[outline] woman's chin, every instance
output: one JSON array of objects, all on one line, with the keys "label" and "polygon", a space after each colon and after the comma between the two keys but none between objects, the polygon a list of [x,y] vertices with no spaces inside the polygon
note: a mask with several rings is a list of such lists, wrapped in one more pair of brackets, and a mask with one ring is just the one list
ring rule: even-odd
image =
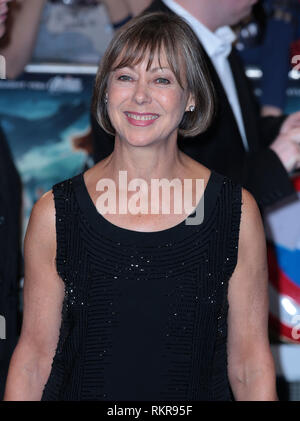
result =
[{"label": "woman's chin", "polygon": [[135,147],[144,147],[152,145],[154,142],[154,140],[152,138],[151,140],[143,138],[142,139],[132,138],[131,139],[127,139],[128,144]]},{"label": "woman's chin", "polygon": [[129,135],[124,137],[125,140],[129,145],[139,147],[151,145],[154,141],[155,140],[151,137],[148,137],[144,135],[138,135],[134,134],[136,135]]}]

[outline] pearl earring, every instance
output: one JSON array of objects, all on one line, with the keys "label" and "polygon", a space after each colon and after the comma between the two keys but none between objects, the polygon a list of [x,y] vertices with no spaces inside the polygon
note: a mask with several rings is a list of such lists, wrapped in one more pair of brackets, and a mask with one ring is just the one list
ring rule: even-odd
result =
[{"label": "pearl earring", "polygon": [[107,92],[104,99],[104,103],[107,104],[108,102],[108,96]]},{"label": "pearl earring", "polygon": [[191,112],[194,112],[195,110],[195,106],[193,105],[192,104],[189,108],[190,113]]}]

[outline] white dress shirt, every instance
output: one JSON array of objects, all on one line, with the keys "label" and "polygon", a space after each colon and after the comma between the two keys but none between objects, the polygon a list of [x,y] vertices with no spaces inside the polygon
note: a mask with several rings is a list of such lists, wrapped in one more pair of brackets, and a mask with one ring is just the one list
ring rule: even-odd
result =
[{"label": "white dress shirt", "polygon": [[212,32],[185,9],[174,0],[162,0],[166,6],[178,15],[187,21],[198,37],[203,47],[210,58],[215,68],[222,83],[236,120],[244,146],[247,151],[249,150],[241,109],[236,88],[228,58],[232,48],[232,44],[236,37],[234,33],[229,26],[220,27],[214,32]]}]

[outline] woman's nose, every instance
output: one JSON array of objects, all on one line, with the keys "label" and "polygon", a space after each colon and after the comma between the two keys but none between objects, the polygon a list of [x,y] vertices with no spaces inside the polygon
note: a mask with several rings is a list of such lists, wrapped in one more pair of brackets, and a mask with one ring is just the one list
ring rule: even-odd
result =
[{"label": "woman's nose", "polygon": [[137,81],[134,93],[134,99],[137,104],[140,104],[147,103],[151,102],[151,98],[150,91],[148,85],[145,81]]}]

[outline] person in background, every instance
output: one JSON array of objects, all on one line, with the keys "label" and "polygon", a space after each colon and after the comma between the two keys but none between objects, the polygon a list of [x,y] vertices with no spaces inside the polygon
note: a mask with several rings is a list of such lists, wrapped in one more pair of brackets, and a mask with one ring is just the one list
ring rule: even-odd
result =
[{"label": "person in background", "polygon": [[[39,26],[43,12],[47,8],[44,6],[59,5],[70,6],[70,10],[79,6],[91,6],[99,4],[104,5],[111,21],[113,28],[117,29],[133,17],[142,12],[151,2],[151,0],[76,0],[65,1],[61,0],[13,0],[10,16],[10,20],[7,35],[0,44],[0,54],[6,58],[7,68],[6,77],[9,79],[14,79],[18,77],[32,57],[36,44]],[[47,35],[46,38],[41,41],[41,43],[47,41]],[[45,48],[43,44],[41,47],[38,43],[38,48]],[[70,56],[67,60],[70,61]]]},{"label": "person in background", "polygon": [[[192,139],[178,139],[180,149],[196,160],[201,160],[204,165],[221,173],[240,183],[253,194],[261,209],[279,202],[283,199],[296,194],[289,175],[300,166],[300,111],[287,117],[260,117],[259,107],[240,60],[232,45],[236,38],[230,27],[249,15],[255,0],[181,0],[154,0],[150,7],[143,13],[158,11],[177,14],[185,19],[195,31],[205,50],[205,57],[217,93],[218,109],[213,123],[207,131]],[[114,147],[114,140],[105,133],[93,119],[94,157],[96,163],[110,154]]]},{"label": "person in background", "polygon": [[107,9],[111,22],[115,30],[119,29],[122,26],[126,23],[133,17],[139,14],[150,5],[152,0],[102,0],[98,2],[105,5]]},{"label": "person in background", "polygon": [[12,3],[12,8],[6,37],[0,42],[0,55],[4,56],[6,60],[6,77],[9,79],[14,79],[20,75],[24,68],[30,60],[34,46],[42,12],[47,0],[14,0]]},{"label": "person in background", "polygon": [[[22,196],[21,181],[19,175],[14,164],[10,150],[0,126],[0,316],[5,317],[5,339],[0,338],[0,401],[3,397],[5,384],[10,359],[18,339],[20,321],[18,312],[19,304],[19,283],[22,272],[21,241],[21,194]],[[0,0],[0,39],[5,34],[9,0]]]},{"label": "person in background", "polygon": [[242,59],[246,65],[257,65],[262,71],[261,88],[262,94],[259,99],[261,106],[261,112],[263,116],[267,115],[279,116],[283,114],[286,103],[286,92],[288,85],[288,74],[291,67],[290,46],[299,37],[300,15],[300,4],[299,0],[264,0],[261,4],[265,12],[265,26],[262,30],[262,36],[255,45],[248,44],[252,37],[247,28],[251,29],[250,25],[255,25],[255,21],[250,21],[246,28],[242,28],[241,35],[245,32],[245,38],[240,36],[240,42],[237,43],[237,48]]}]

